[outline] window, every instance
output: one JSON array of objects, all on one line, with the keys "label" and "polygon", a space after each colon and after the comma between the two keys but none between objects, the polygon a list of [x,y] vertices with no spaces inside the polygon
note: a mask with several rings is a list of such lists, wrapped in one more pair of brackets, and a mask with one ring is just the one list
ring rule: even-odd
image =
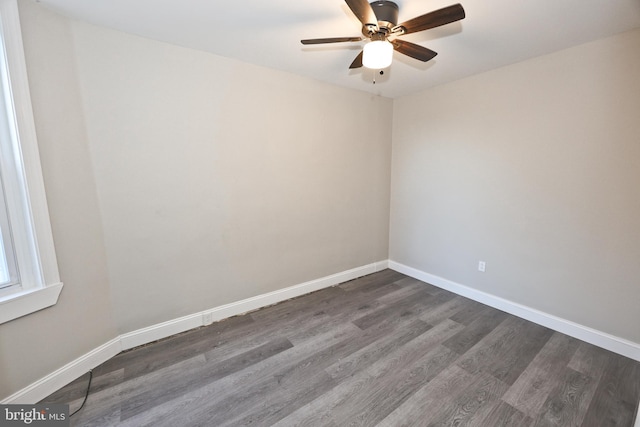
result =
[{"label": "window", "polygon": [[62,288],[59,277],[45,195],[28,84],[17,4],[17,0],[0,0],[0,324],[55,304]]},{"label": "window", "polygon": [[3,191],[2,169],[0,169],[0,290],[7,291],[10,287],[19,285],[18,272],[11,232],[7,208],[6,198]]}]

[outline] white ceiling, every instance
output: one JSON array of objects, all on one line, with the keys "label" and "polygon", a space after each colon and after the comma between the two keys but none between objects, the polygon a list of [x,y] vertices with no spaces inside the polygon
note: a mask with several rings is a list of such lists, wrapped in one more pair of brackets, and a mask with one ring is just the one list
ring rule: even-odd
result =
[{"label": "white ceiling", "polygon": [[[298,40],[308,38],[360,36],[361,25],[343,0],[40,0],[39,2],[65,15],[100,25],[143,36],[313,78],[338,85],[392,98],[523,60],[640,27],[640,0],[398,0],[400,22],[461,1],[467,18],[455,23],[418,33],[403,36],[404,40],[420,44],[439,53],[435,59],[425,63],[394,53],[394,62],[382,77],[368,69],[349,70],[348,66],[360,51],[363,43],[346,43],[326,45],[304,46]],[[378,83],[372,84],[374,75]]]}]

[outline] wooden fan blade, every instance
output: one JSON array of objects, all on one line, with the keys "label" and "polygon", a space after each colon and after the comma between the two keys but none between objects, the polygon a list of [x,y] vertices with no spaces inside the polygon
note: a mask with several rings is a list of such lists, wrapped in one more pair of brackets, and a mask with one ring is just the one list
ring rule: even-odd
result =
[{"label": "wooden fan blade", "polygon": [[322,44],[327,43],[350,42],[357,42],[363,39],[362,37],[337,37],[333,38],[329,38],[307,39],[301,40],[301,43],[305,45]]},{"label": "wooden fan blade", "polygon": [[438,53],[422,46],[409,42],[397,39],[392,42],[394,49],[400,53],[404,54],[413,58],[421,61],[426,62],[434,58]]},{"label": "wooden fan blade", "polygon": [[371,24],[377,27],[378,20],[373,9],[367,0],[345,0],[350,9],[363,25]]},{"label": "wooden fan blade", "polygon": [[433,28],[451,23],[465,18],[465,12],[463,8],[460,4],[456,4],[423,15],[402,23],[392,29],[395,30],[401,27],[403,30],[404,34],[408,34]]},{"label": "wooden fan blade", "polygon": [[362,61],[363,55],[363,51],[361,51],[351,64],[349,67],[349,69],[353,69],[362,67],[363,65]]}]

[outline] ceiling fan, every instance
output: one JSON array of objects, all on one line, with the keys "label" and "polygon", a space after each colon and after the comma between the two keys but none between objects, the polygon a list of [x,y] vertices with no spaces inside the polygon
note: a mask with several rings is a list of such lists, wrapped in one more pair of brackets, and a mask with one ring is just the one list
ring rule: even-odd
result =
[{"label": "ceiling fan", "polygon": [[309,39],[301,40],[302,44],[307,45],[344,42],[357,42],[369,39],[369,41],[348,68],[352,69],[359,68],[363,66],[380,70],[389,66],[393,55],[393,50],[418,60],[426,62],[435,57],[437,53],[420,45],[399,39],[396,37],[445,25],[465,18],[464,8],[459,3],[417,17],[397,25],[399,8],[397,4],[388,0],[377,0],[370,3],[366,0],[344,0],[350,9],[363,25],[362,30],[363,36]]}]

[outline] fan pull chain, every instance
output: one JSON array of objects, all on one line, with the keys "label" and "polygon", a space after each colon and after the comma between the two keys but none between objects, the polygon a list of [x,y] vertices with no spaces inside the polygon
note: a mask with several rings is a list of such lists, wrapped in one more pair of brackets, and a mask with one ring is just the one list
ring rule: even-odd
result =
[{"label": "fan pull chain", "polygon": [[[375,86],[376,82],[376,73],[374,73],[373,78],[373,82],[372,82]],[[384,75],[384,71],[382,70],[380,70],[379,73],[381,76]]]}]

